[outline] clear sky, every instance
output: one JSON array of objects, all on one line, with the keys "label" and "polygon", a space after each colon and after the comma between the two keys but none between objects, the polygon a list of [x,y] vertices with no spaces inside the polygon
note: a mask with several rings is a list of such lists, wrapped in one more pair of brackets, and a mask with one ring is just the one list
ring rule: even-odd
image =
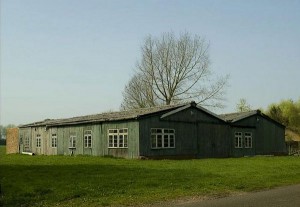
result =
[{"label": "clear sky", "polygon": [[155,36],[171,31],[177,34],[185,31],[205,37],[210,43],[211,68],[217,76],[230,74],[229,86],[227,90],[225,108],[214,112],[232,112],[240,98],[245,98],[253,108],[265,108],[271,103],[278,102],[283,99],[300,99],[300,0],[194,0],[121,0],[117,1],[87,0],[1,0],[1,124],[22,124],[42,120],[46,118],[63,118],[104,112],[110,110],[118,110],[122,101],[122,91],[133,73],[133,69],[141,53],[140,48],[146,36],[150,34]]}]

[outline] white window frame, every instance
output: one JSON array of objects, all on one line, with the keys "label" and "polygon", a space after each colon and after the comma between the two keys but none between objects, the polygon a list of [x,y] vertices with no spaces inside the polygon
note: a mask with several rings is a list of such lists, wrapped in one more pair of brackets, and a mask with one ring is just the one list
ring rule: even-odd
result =
[{"label": "white window frame", "polygon": [[243,133],[241,132],[235,132],[234,144],[235,148],[243,148],[243,138],[242,140],[243,136]]},{"label": "white window frame", "polygon": [[154,149],[170,149],[175,148],[175,129],[165,128],[151,128],[151,148]]},{"label": "white window frame", "polygon": [[42,135],[38,134],[36,136],[36,146],[37,148],[41,148],[41,136]]},{"label": "white window frame", "polygon": [[245,132],[244,135],[244,147],[247,148],[252,148],[252,133],[250,132]]},{"label": "white window frame", "polygon": [[57,134],[53,134],[55,133],[51,134],[51,147],[53,148],[57,148]]},{"label": "white window frame", "polygon": [[76,148],[76,135],[70,135],[69,142],[69,148]]},{"label": "white window frame", "polygon": [[29,147],[30,143],[29,136],[25,136],[24,145],[25,147]]},{"label": "white window frame", "polygon": [[128,128],[121,128],[119,129],[108,129],[108,148],[124,148],[122,149],[128,148]]},{"label": "white window frame", "polygon": [[84,148],[92,148],[92,131],[90,130],[86,130],[84,133]]}]

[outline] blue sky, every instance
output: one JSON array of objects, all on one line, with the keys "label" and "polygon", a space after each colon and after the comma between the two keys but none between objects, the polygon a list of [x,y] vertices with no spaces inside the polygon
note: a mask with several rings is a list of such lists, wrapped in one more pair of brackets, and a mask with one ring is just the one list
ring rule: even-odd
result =
[{"label": "blue sky", "polygon": [[240,98],[245,98],[253,108],[265,108],[270,104],[285,99],[299,100],[300,96],[300,0],[254,0],[250,1],[242,0],[180,0],[146,0],[142,1],[124,0],[117,1],[85,0],[1,0],[1,124],[22,124],[49,118],[62,118],[104,112],[110,110],[118,110],[122,101],[122,91],[133,73],[133,69],[141,54],[140,48],[146,36],[150,34],[155,36],[171,31],[177,34],[185,31],[205,37],[210,43],[211,68],[217,76],[230,75],[226,96],[225,109],[214,111],[218,113],[232,112]]}]

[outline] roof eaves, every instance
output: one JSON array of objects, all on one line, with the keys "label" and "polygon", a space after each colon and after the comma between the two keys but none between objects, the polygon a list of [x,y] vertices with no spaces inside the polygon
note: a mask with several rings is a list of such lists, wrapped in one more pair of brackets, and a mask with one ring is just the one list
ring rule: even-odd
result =
[{"label": "roof eaves", "polygon": [[168,112],[164,114],[160,117],[162,119],[166,117],[170,116],[177,113],[190,107],[192,106],[189,104],[185,105],[184,105],[178,108]]},{"label": "roof eaves", "polygon": [[170,106],[166,108],[164,108],[160,110],[155,111],[143,114],[137,116],[137,119],[142,118],[144,118],[150,116],[156,115],[167,111],[167,113],[173,112],[173,111],[183,107],[187,105],[185,104],[180,104],[176,105]]},{"label": "roof eaves", "polygon": [[221,122],[226,122],[226,120],[225,120],[216,114],[208,110],[203,107],[199,106],[197,106],[197,108],[203,111],[209,115],[215,118],[218,118],[216,119],[223,121]]},{"label": "roof eaves", "polygon": [[267,115],[263,113],[260,113],[261,116],[276,124],[284,128],[286,128],[286,126],[277,121],[273,119]]},{"label": "roof eaves", "polygon": [[231,123],[239,121],[252,116],[260,113],[260,111],[258,110],[254,110],[256,111],[251,111],[240,116],[231,120],[230,122],[233,122]]}]

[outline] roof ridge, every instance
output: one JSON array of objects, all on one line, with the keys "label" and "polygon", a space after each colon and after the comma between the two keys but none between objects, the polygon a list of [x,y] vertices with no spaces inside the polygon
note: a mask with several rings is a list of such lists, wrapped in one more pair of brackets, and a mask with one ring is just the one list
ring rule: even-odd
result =
[{"label": "roof ridge", "polygon": [[119,120],[137,118],[137,117],[162,111],[165,110],[181,107],[186,105],[188,104],[178,103],[180,104],[165,105],[153,106],[155,107],[141,108],[133,109],[120,111],[106,112],[94,114],[80,116],[76,116],[67,118],[50,119],[46,119],[42,121],[39,121],[28,124],[20,125],[20,127],[33,126],[53,125],[62,124],[67,124],[77,122],[83,122],[104,121],[108,121]]},{"label": "roof ridge", "polygon": [[238,114],[244,114],[253,112],[257,112],[261,110],[258,109],[257,110],[253,110],[242,112],[235,112],[229,113],[219,114],[219,116],[227,115]]}]

